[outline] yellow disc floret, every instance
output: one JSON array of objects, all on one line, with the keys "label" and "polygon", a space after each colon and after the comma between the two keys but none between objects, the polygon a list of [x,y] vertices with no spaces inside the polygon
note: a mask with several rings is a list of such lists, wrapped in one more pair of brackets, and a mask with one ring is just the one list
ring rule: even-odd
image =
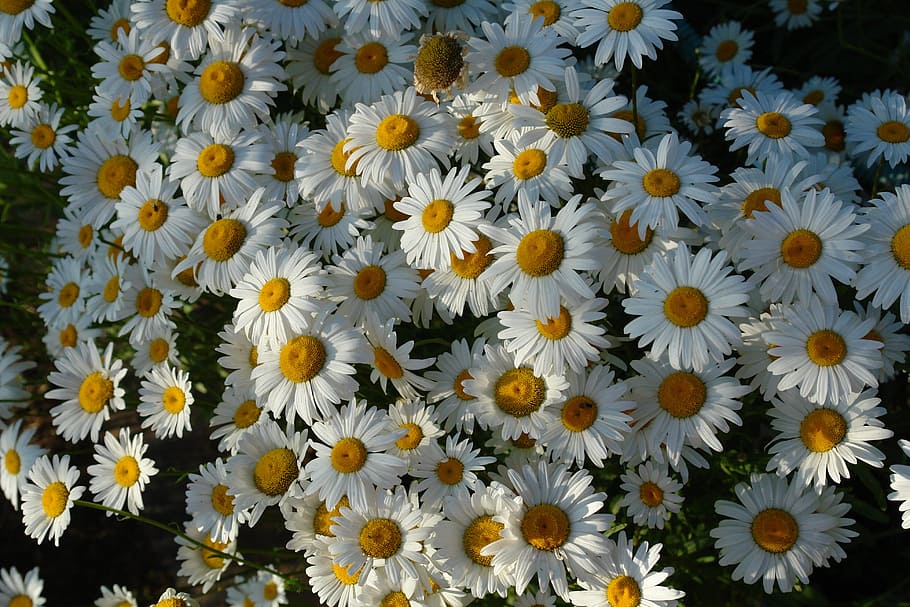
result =
[{"label": "yellow disc floret", "polygon": [[565,428],[572,432],[583,432],[592,426],[596,420],[598,415],[598,406],[593,400],[586,396],[580,395],[569,398],[563,405],[561,413],[561,420]]},{"label": "yellow disc floret", "polygon": [[248,234],[246,228],[241,221],[230,218],[222,218],[214,222],[207,228],[203,238],[203,249],[207,257],[217,262],[224,262],[232,258],[242,247]]},{"label": "yellow disc floret", "polygon": [[504,524],[494,521],[492,515],[483,515],[474,519],[465,529],[463,535],[463,547],[466,555],[474,562],[490,568],[493,557],[481,554],[481,550],[494,541],[500,539]]},{"label": "yellow disc floret", "polygon": [[698,413],[706,401],[707,395],[707,387],[703,380],[692,372],[678,371],[667,376],[661,383],[658,389],[658,405],[673,417],[679,419],[685,419]]},{"label": "yellow disc floret", "polygon": [[513,162],[513,172],[516,178],[522,180],[527,180],[538,176],[543,173],[547,166],[547,155],[543,150],[532,148],[523,151],[517,154]]},{"label": "yellow disc floret", "polygon": [[451,222],[454,215],[454,205],[450,200],[442,199],[435,199],[426,206],[422,214],[421,219],[424,229],[429,233],[438,233],[444,230]]},{"label": "yellow disc floret", "polygon": [[589,113],[586,107],[580,103],[557,103],[546,114],[546,123],[549,129],[553,131],[556,135],[562,138],[568,138],[580,136],[586,131],[589,123]]},{"label": "yellow disc floret", "polygon": [[759,131],[767,137],[773,139],[778,139],[786,137],[790,134],[792,126],[790,120],[785,116],[777,112],[766,112],[757,117],[756,124]]},{"label": "yellow disc floret", "polygon": [[143,204],[140,208],[137,217],[139,226],[144,230],[150,232],[157,230],[165,223],[168,217],[169,209],[168,205],[162,201],[157,199],[150,199]]},{"label": "yellow disc floret", "polygon": [[269,280],[261,287],[258,299],[260,307],[264,312],[273,312],[279,310],[289,301],[291,294],[291,286],[289,281],[283,277],[277,277]]},{"label": "yellow disc floret", "polygon": [[438,480],[447,485],[453,486],[462,482],[464,474],[464,464],[458,459],[450,457],[439,462],[436,467],[436,473]]},{"label": "yellow disc floret", "polygon": [[218,177],[225,174],[232,168],[235,157],[234,150],[228,145],[218,143],[214,143],[209,145],[201,151],[197,159],[197,168],[204,177],[213,178]]},{"label": "yellow disc floret", "polygon": [[104,161],[97,172],[97,188],[104,196],[110,199],[118,199],[123,188],[127,186],[135,186],[135,179],[138,165],[131,157],[124,155],[115,155]]},{"label": "yellow disc floret", "polygon": [[841,414],[831,409],[820,408],[815,409],[805,416],[800,425],[800,437],[807,450],[818,453],[823,453],[831,450],[845,438],[847,430],[847,422]]},{"label": "yellow disc floret", "polygon": [[273,449],[262,455],[257,462],[254,471],[254,482],[257,489],[267,496],[278,496],[286,493],[292,484],[299,476],[299,469],[296,455],[292,450],[283,447]]},{"label": "yellow disc floret", "polygon": [[756,544],[765,551],[775,554],[786,552],[795,544],[799,536],[799,525],[789,512],[775,508],[769,508],[756,515],[751,526],[751,535]]},{"label": "yellow disc floret", "polygon": [[361,550],[366,556],[374,558],[389,558],[398,552],[402,543],[402,534],[398,523],[388,518],[375,518],[367,521],[359,533],[359,543]]},{"label": "yellow disc floret", "polygon": [[308,335],[301,335],[291,340],[281,348],[279,356],[279,367],[285,378],[294,383],[301,383],[309,381],[318,375],[323,368],[327,360],[327,352],[321,339]]},{"label": "yellow disc floret", "polygon": [[848,352],[846,343],[843,337],[835,331],[827,329],[823,329],[812,333],[808,338],[806,344],[806,349],[807,355],[812,362],[820,366],[833,366],[841,363],[846,357]]},{"label": "yellow disc floret", "polygon": [[539,504],[529,508],[522,520],[520,527],[525,540],[536,549],[544,551],[552,551],[562,546],[568,539],[570,532],[570,523],[568,517],[563,510],[553,504]]},{"label": "yellow disc floret", "polygon": [[163,392],[162,399],[162,406],[169,414],[176,415],[183,411],[186,405],[186,394],[184,390],[177,386],[170,386]]},{"label": "yellow disc floret", "polygon": [[374,367],[384,376],[393,379],[397,379],[402,377],[404,373],[403,369],[400,364],[385,348],[379,347],[374,348]]},{"label": "yellow disc floret", "polygon": [[681,182],[679,176],[674,172],[664,168],[656,168],[647,172],[642,179],[642,185],[645,192],[649,195],[653,197],[663,198],[672,196],[678,193],[681,187]]},{"label": "yellow disc floret", "polygon": [[558,317],[554,318],[547,318],[547,323],[542,323],[538,320],[535,321],[538,332],[547,339],[552,340],[560,340],[566,337],[571,332],[572,326],[572,318],[568,309],[564,306],[560,306],[560,313]]},{"label": "yellow disc floret", "polygon": [[382,70],[388,63],[388,52],[385,46],[378,42],[372,41],[366,43],[357,50],[354,57],[355,65],[359,72],[365,74],[374,74]]},{"label": "yellow disc floret", "polygon": [[113,381],[107,378],[98,370],[89,374],[81,383],[78,393],[79,404],[84,411],[91,414],[95,414],[99,412],[103,409],[114,394],[114,386]]},{"label": "yellow disc floret", "polygon": [[629,575],[621,575],[612,579],[608,585],[606,591],[607,601],[611,607],[639,607],[642,595],[641,589],[637,581]]},{"label": "yellow disc floret", "polygon": [[360,439],[353,437],[346,437],[339,440],[333,447],[331,451],[330,458],[333,469],[344,474],[349,474],[359,471],[365,464],[368,457],[368,453],[364,444]]},{"label": "yellow disc floret", "polygon": [[535,277],[541,277],[550,275],[559,268],[564,258],[564,240],[561,234],[552,230],[541,229],[530,232],[521,238],[516,251],[516,259],[519,266],[525,273]]},{"label": "yellow disc floret", "polygon": [[46,486],[42,494],[42,505],[44,513],[51,518],[55,518],[61,515],[65,510],[67,506],[69,495],[69,490],[63,482],[59,481],[55,481]]},{"label": "yellow disc floret", "polygon": [[380,266],[370,265],[360,269],[354,278],[353,285],[354,292],[357,297],[364,300],[371,300],[379,296],[385,290],[386,282],[386,273]]},{"label": "yellow disc floret", "polygon": [[228,486],[219,483],[214,486],[211,493],[210,499],[213,509],[223,516],[231,516],[234,512],[234,497],[228,493]]},{"label": "yellow disc floret", "polygon": [[508,78],[522,74],[530,67],[531,57],[528,51],[523,46],[509,46],[501,50],[497,55],[494,61],[495,70],[503,77]]},{"label": "yellow disc floret", "polygon": [[545,400],[547,389],[545,381],[540,377],[536,376],[531,368],[520,367],[507,370],[496,381],[493,392],[494,401],[498,408],[505,413],[517,417],[525,417],[538,410]]},{"label": "yellow disc floret", "polygon": [[667,296],[663,305],[663,310],[666,317],[670,322],[678,327],[685,328],[694,327],[703,321],[709,312],[709,302],[702,292],[697,288],[686,286],[680,286],[672,290]]},{"label": "yellow disc floret", "polygon": [[121,487],[131,487],[138,481],[140,474],[139,464],[135,458],[129,455],[126,455],[118,459],[114,467],[114,479]]},{"label": "yellow disc floret", "polygon": [[201,74],[199,87],[201,96],[208,102],[212,104],[223,104],[231,101],[243,92],[245,78],[244,74],[237,62],[225,61],[216,61],[207,66]]},{"label": "yellow disc floret", "polygon": [[165,6],[167,15],[171,20],[180,25],[191,28],[201,24],[209,14],[211,6],[211,0],[166,0]]},{"label": "yellow disc floret", "polygon": [[378,146],[389,151],[401,151],[415,144],[420,136],[421,130],[418,122],[409,116],[401,114],[393,114],[382,119],[377,127],[375,137]]},{"label": "yellow disc floret", "polygon": [[898,266],[906,270],[910,270],[910,224],[906,224],[897,230],[891,240],[890,247],[891,252],[895,261]]},{"label": "yellow disc floret", "polygon": [[611,29],[620,32],[627,32],[636,28],[641,22],[643,18],[643,12],[641,7],[635,2],[622,2],[613,6],[609,11],[607,18],[608,23]]},{"label": "yellow disc floret", "polygon": [[789,233],[783,240],[781,246],[781,256],[785,264],[798,269],[805,269],[815,264],[821,256],[823,248],[822,239],[815,233],[806,229],[798,229]]}]

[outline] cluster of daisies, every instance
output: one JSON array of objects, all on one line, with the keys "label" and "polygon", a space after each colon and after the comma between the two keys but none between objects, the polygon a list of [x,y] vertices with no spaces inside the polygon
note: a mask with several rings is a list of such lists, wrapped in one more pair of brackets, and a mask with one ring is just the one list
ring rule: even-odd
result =
[{"label": "cluster of daisies", "polygon": [[[262,519],[283,519],[289,549],[306,559],[306,583],[328,607],[460,607],[478,597],[518,595],[515,605],[672,606],[685,594],[665,584],[673,568],[658,565],[662,545],[613,528],[618,521],[661,531],[681,508],[691,468],[707,468],[747,398],[764,403],[773,438],[765,455],[766,471],[733,488],[737,501],[716,502],[715,547],[735,578],[788,592],[814,570],[845,558],[853,521],[838,486],[855,465],[884,466],[877,442],[891,439],[876,387],[894,376],[910,345],[901,328],[910,320],[910,184],[867,198],[853,174],[853,166],[896,165],[910,158],[910,109],[899,91],[874,91],[844,107],[836,79],[815,77],[790,90],[770,70],[749,67],[754,33],[733,22],[717,25],[704,37],[699,54],[705,85],[672,121],[665,104],[639,85],[627,96],[617,90],[669,41],[684,17],[661,0],[438,0],[116,0],[92,18],[94,94],[82,128],[43,96],[50,86],[29,61],[22,28],[53,25],[51,0],[13,1],[0,4],[0,120],[14,152],[29,168],[58,177],[65,208],[51,248],[53,261],[37,312],[47,328],[49,418],[58,436],[72,445],[90,444],[95,462],[84,469],[38,445],[16,406],[30,397],[21,380],[33,365],[4,341],[0,357],[0,468],[0,486],[34,540],[59,542],[79,501],[138,516],[157,467],[146,453],[152,441],[172,441],[178,451],[200,392],[222,394],[208,421],[220,458],[187,466],[186,517],[176,550],[177,573],[203,593],[247,564],[242,541]],[[269,563],[228,583],[227,605],[275,607],[287,601],[282,571]],[[220,309],[233,310],[228,323],[207,334],[219,367],[203,368],[177,351],[180,329]],[[39,573],[0,568],[0,602],[42,604]],[[685,137],[717,132],[743,165],[724,176]],[[817,1],[771,2],[782,26],[807,26],[822,9]],[[621,465],[621,521],[610,510],[597,469]],[[895,465],[892,487],[910,528],[910,467]],[[114,585],[95,605],[138,605],[130,591]],[[193,606],[191,596],[167,589],[157,607]],[[112,415],[134,409],[141,423],[114,429]]]}]

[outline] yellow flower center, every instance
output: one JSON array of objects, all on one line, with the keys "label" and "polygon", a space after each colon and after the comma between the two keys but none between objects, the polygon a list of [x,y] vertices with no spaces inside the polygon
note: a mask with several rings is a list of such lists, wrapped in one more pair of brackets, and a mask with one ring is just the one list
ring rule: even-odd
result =
[{"label": "yellow flower center", "polygon": [[554,318],[547,318],[547,323],[542,323],[538,320],[535,321],[539,333],[546,338],[552,340],[559,340],[564,338],[571,332],[572,324],[572,319],[569,310],[563,306],[560,306],[560,313],[558,317]]},{"label": "yellow flower center", "polygon": [[512,446],[517,448],[524,449],[530,449],[536,447],[536,439],[532,438],[526,433],[522,432],[518,438],[510,439]]},{"label": "yellow flower center", "polygon": [[622,2],[612,7],[609,12],[607,18],[610,28],[619,32],[627,32],[636,28],[641,22],[643,18],[643,12],[641,7],[635,2]]},{"label": "yellow flower center", "polygon": [[98,190],[106,197],[110,199],[118,199],[123,188],[127,186],[135,186],[135,179],[138,165],[131,157],[124,155],[115,155],[104,161],[96,174]]},{"label": "yellow flower center", "polygon": [[[278,595],[278,591],[277,584],[271,581],[266,583],[263,589],[263,595],[266,600],[271,601],[275,599]],[[293,0],[280,0],[284,3],[292,1]],[[302,3],[301,1],[297,6],[301,5]]]},{"label": "yellow flower center", "polygon": [[203,238],[203,250],[210,259],[219,262],[224,262],[230,259],[242,248],[248,233],[243,223],[238,220],[230,218],[223,218],[214,222],[207,228]]},{"label": "yellow flower center", "polygon": [[404,373],[402,367],[394,357],[385,349],[381,347],[374,348],[374,366],[383,376],[393,379],[397,379],[402,377]]},{"label": "yellow flower center", "polygon": [[671,323],[682,328],[689,328],[697,325],[705,319],[709,310],[709,302],[702,292],[697,288],[686,286],[676,288],[668,294],[663,305],[663,310],[666,317]]},{"label": "yellow flower center", "polygon": [[640,487],[639,492],[639,496],[642,503],[651,508],[654,508],[661,505],[663,501],[664,492],[658,485],[650,481],[645,481]]},{"label": "yellow flower center", "polygon": [[407,430],[407,433],[395,443],[398,448],[402,450],[412,450],[417,448],[424,437],[424,434],[420,426],[414,423],[407,422],[398,426]]},{"label": "yellow flower center", "polygon": [[280,152],[271,160],[271,165],[275,172],[274,177],[277,180],[286,183],[292,181],[295,175],[295,167],[297,160],[297,156],[291,152]]},{"label": "yellow flower center", "polygon": [[770,202],[780,207],[782,205],[781,198],[781,194],[778,189],[770,187],[763,187],[749,193],[745,198],[742,204],[742,211],[744,218],[752,219],[755,212],[764,212],[768,210],[767,203]]},{"label": "yellow flower center", "polygon": [[739,101],[743,96],[743,92],[748,92],[755,96],[756,92],[754,88],[749,86],[745,86],[743,87],[739,87],[733,88],[727,99],[729,106],[734,107],[741,107]]},{"label": "yellow flower center", "polygon": [[200,547],[200,555],[205,565],[211,569],[220,569],[224,567],[224,558],[213,551],[223,552],[227,547],[229,543],[215,542],[209,534],[203,542],[204,547]]},{"label": "yellow flower center", "polygon": [[464,472],[464,464],[459,460],[451,457],[439,462],[436,467],[436,474],[438,479],[443,483],[451,486],[456,485],[462,481]]},{"label": "yellow flower center", "polygon": [[383,518],[374,518],[366,522],[359,534],[359,544],[362,551],[365,555],[374,558],[389,558],[399,551],[402,541],[402,533],[397,523],[391,519]]},{"label": "yellow flower center", "polygon": [[116,20],[110,29],[110,39],[115,42],[117,42],[119,38],[119,34],[121,31],[126,35],[130,34],[131,28],[128,20],[124,18],[121,18]]},{"label": "yellow flower center", "polygon": [[824,98],[824,92],[818,88],[814,90],[810,91],[803,97],[802,101],[807,104],[818,105]]},{"label": "yellow flower center", "polygon": [[357,583],[362,569],[358,569],[355,573],[351,574],[349,573],[349,569],[341,566],[333,562],[332,566],[334,575],[342,584],[349,585],[353,585]]},{"label": "yellow flower center", "polygon": [[405,594],[401,591],[392,591],[380,600],[380,607],[410,607],[411,603]]},{"label": "yellow flower center", "polygon": [[216,61],[205,68],[200,78],[200,93],[207,102],[214,104],[223,104],[231,101],[241,94],[244,88],[245,76],[237,63],[229,61]]},{"label": "yellow flower center", "polygon": [[543,0],[534,3],[530,6],[528,12],[536,17],[542,17],[544,21],[544,26],[550,26],[558,20],[561,14],[561,9],[559,4],[551,0]]},{"label": "yellow flower center", "polygon": [[277,277],[269,280],[262,286],[258,299],[261,309],[266,312],[273,312],[280,309],[288,302],[291,294],[291,286],[288,280],[282,277]]},{"label": "yellow flower center", "polygon": [[500,539],[504,525],[493,520],[492,515],[483,515],[474,519],[465,529],[463,536],[463,548],[467,556],[474,562],[490,568],[493,556],[481,555],[481,550],[494,541]]},{"label": "yellow flower center", "polygon": [[73,324],[70,323],[63,329],[59,333],[60,342],[62,347],[66,348],[75,346],[77,341],[78,336],[77,331]]},{"label": "yellow flower center", "polygon": [[637,607],[640,605],[642,592],[640,586],[632,576],[622,575],[611,580],[607,587],[606,591],[607,601],[611,607]]},{"label": "yellow flower center", "polygon": [[525,417],[538,410],[546,398],[546,385],[544,380],[534,374],[532,369],[525,367],[511,369],[503,373],[497,380],[494,387],[494,401],[498,408],[507,414],[517,417]]},{"label": "yellow flower center", "polygon": [[421,217],[423,227],[429,233],[438,233],[444,230],[451,222],[454,214],[454,206],[451,201],[443,199],[435,199],[426,206]]},{"label": "yellow flower center", "polygon": [[565,428],[572,432],[583,432],[592,426],[596,420],[598,415],[598,406],[593,400],[586,396],[575,396],[570,398],[564,403],[561,414],[561,420]]},{"label": "yellow flower center", "polygon": [[910,139],[910,128],[905,123],[893,120],[882,123],[877,129],[877,136],[883,141],[894,144],[906,142]]},{"label": "yellow flower center", "polygon": [[757,117],[756,126],[760,132],[769,138],[774,139],[779,139],[785,137],[790,134],[792,126],[790,120],[785,116],[777,112],[766,112]]},{"label": "yellow flower center", "polygon": [[543,551],[551,551],[562,546],[567,541],[570,531],[570,523],[568,517],[563,510],[553,504],[538,504],[528,509],[523,518],[520,527],[525,540],[536,549]]},{"label": "yellow flower center", "polygon": [[501,50],[496,57],[494,61],[495,68],[502,77],[509,78],[522,74],[529,68],[531,60],[529,52],[523,46],[509,46]]},{"label": "yellow flower center", "polygon": [[464,66],[463,48],[459,40],[450,35],[442,34],[437,34],[426,40],[418,50],[414,65],[415,80],[422,88],[432,90],[443,90],[451,86],[460,76]]},{"label": "yellow flower center", "polygon": [[906,270],[910,270],[910,224],[906,224],[897,230],[891,240],[890,246],[891,252],[897,265]]},{"label": "yellow flower center", "polygon": [[28,595],[22,594],[17,594],[11,598],[9,602],[7,607],[33,607],[33,603],[31,599]]},{"label": "yellow flower center", "polygon": [[813,363],[819,366],[833,366],[841,363],[847,356],[847,346],[843,337],[834,331],[825,329],[812,333],[807,340],[806,345],[807,355]]},{"label": "yellow flower center", "polygon": [[838,120],[832,120],[825,123],[822,129],[822,133],[825,139],[825,148],[829,150],[838,152],[845,150],[845,131],[843,123]]},{"label": "yellow flower center", "polygon": [[534,277],[541,277],[549,275],[559,268],[564,258],[564,241],[562,236],[555,231],[544,229],[539,229],[526,234],[519,242],[516,252],[517,263],[524,272]]},{"label": "yellow flower center", "polygon": [[17,451],[13,449],[9,449],[4,456],[4,464],[6,471],[12,475],[19,474],[21,466],[21,459]]},{"label": "yellow flower center", "polygon": [[344,474],[349,474],[359,471],[365,464],[368,457],[368,453],[364,444],[360,439],[353,437],[346,437],[339,440],[333,447],[331,451],[330,458],[333,469]]},{"label": "yellow flower center", "polygon": [[279,356],[279,366],[285,378],[294,383],[302,383],[312,380],[323,368],[327,359],[327,354],[324,344],[319,338],[308,335],[302,335],[293,339],[282,347]]},{"label": "yellow flower center", "polygon": [[162,405],[167,412],[173,415],[180,413],[184,408],[186,404],[186,394],[183,389],[177,386],[170,386],[163,392],[162,399]]},{"label": "yellow flower center", "polygon": [[197,159],[197,169],[204,177],[213,178],[223,175],[232,168],[235,158],[234,150],[228,145],[217,143],[213,143],[204,148],[200,153]]},{"label": "yellow flower center", "polygon": [[153,363],[162,363],[168,356],[170,348],[168,341],[163,338],[155,338],[149,346],[149,357]]},{"label": "yellow flower center", "polygon": [[331,67],[335,60],[345,54],[336,50],[336,46],[340,43],[341,39],[337,37],[325,39],[319,44],[314,52],[313,63],[318,72],[324,75],[331,75]]},{"label": "yellow flower center", "polygon": [[460,372],[455,378],[453,385],[453,389],[456,396],[461,400],[473,400],[477,398],[468,394],[464,391],[464,381],[473,378],[467,369]]},{"label": "yellow flower center", "polygon": [[255,466],[254,473],[254,482],[258,490],[269,496],[276,496],[286,493],[291,485],[299,477],[299,469],[295,453],[287,448],[275,448],[262,455]]},{"label": "yellow flower center", "polygon": [[324,228],[328,228],[338,224],[345,215],[345,205],[342,201],[340,205],[339,210],[335,210],[331,203],[326,203],[325,207],[317,214],[317,221],[320,226]]},{"label": "yellow flower center", "polygon": [[248,355],[248,363],[251,369],[252,369],[258,366],[258,348],[256,345],[252,345]]},{"label": "yellow flower center", "polygon": [[138,223],[143,230],[151,232],[157,230],[164,224],[167,219],[169,210],[168,205],[162,201],[157,199],[150,199],[143,204],[138,213]]},{"label": "yellow flower center", "polygon": [[71,282],[64,285],[58,294],[58,303],[61,307],[66,308],[71,307],[77,299],[80,293],[80,287],[75,283]]},{"label": "yellow flower center", "polygon": [[649,171],[642,177],[642,185],[645,192],[651,196],[661,198],[673,196],[679,192],[681,185],[681,181],[677,174],[669,170],[662,168],[657,168]]},{"label": "yellow flower center", "polygon": [[255,400],[250,399],[242,402],[237,408],[233,416],[233,422],[236,427],[240,429],[246,428],[258,421],[262,409],[258,407]]},{"label": "yellow flower center", "polygon": [[340,508],[350,506],[347,496],[343,496],[334,509],[329,510],[324,501],[318,506],[313,520],[313,525],[315,533],[321,535],[331,537],[336,537],[331,531],[331,527],[335,518],[340,516]]},{"label": "yellow flower center", "polygon": [[150,287],[145,287],[138,294],[135,301],[138,314],[146,318],[154,317],[159,312],[163,298],[161,291]]},{"label": "yellow flower center", "polygon": [[365,44],[358,49],[355,54],[354,61],[359,72],[366,74],[374,74],[382,70],[388,63],[388,53],[386,48],[383,44],[373,41]]},{"label": "yellow flower center", "polygon": [[618,251],[626,255],[637,255],[646,249],[650,243],[653,237],[653,232],[650,228],[646,228],[645,238],[641,239],[638,234],[638,222],[630,225],[631,210],[626,210],[618,219],[613,219],[610,225],[610,235],[612,246]]},{"label": "yellow flower center", "polygon": [[808,229],[797,229],[787,235],[781,243],[781,255],[784,262],[794,268],[803,269],[811,266],[817,262],[822,254],[823,244],[818,235]]},{"label": "yellow flower center", "polygon": [[35,0],[0,0],[0,12],[10,15],[16,15],[28,9],[33,5]]},{"label": "yellow flower center", "polygon": [[180,25],[191,28],[201,24],[208,15],[211,7],[211,0],[166,0],[166,12],[169,18]]},{"label": "yellow flower center", "polygon": [[91,224],[87,224],[82,226],[79,230],[77,235],[77,239],[79,243],[82,248],[87,248],[91,244],[94,234],[94,230]]},{"label": "yellow flower center", "polygon": [[384,199],[384,214],[387,219],[392,222],[404,221],[410,216],[399,211],[394,207],[394,203],[401,200],[401,197],[397,197],[393,199]]},{"label": "yellow flower center", "polygon": [[834,410],[819,408],[812,411],[803,419],[800,425],[800,438],[808,450],[819,453],[830,451],[844,439],[847,431],[847,423],[843,416]]},{"label": "yellow flower center", "polygon": [[139,466],[137,460],[129,455],[119,458],[114,467],[114,479],[121,487],[131,487],[138,481],[140,474]]},{"label": "yellow flower center", "polygon": [[113,381],[104,377],[100,371],[96,371],[87,375],[81,384],[78,393],[79,404],[84,411],[91,414],[95,414],[101,411],[105,406],[114,393],[114,386]]},{"label": "yellow flower center", "polygon": [[120,278],[118,274],[109,279],[106,283],[102,293],[104,300],[111,304],[116,300],[120,293]]},{"label": "yellow flower center", "polygon": [[586,107],[579,103],[560,103],[553,106],[546,114],[546,123],[549,129],[556,133],[556,135],[562,138],[567,138],[579,136],[586,131],[589,123],[589,113]]},{"label": "yellow flower center", "polygon": [[335,144],[331,156],[331,162],[334,169],[338,174],[348,177],[355,177],[358,173],[358,167],[359,159],[353,162],[349,169],[346,166],[347,161],[350,156],[358,147],[347,152],[344,151],[344,146],[348,139],[344,139]]},{"label": "yellow flower center", "polygon": [[119,73],[124,80],[131,81],[135,81],[141,78],[145,67],[144,61],[139,55],[133,54],[128,54],[121,59],[118,66]]},{"label": "yellow flower center", "polygon": [[523,151],[517,154],[513,162],[513,172],[516,178],[523,180],[531,179],[538,176],[546,169],[547,163],[547,155],[543,150],[532,148]]},{"label": "yellow flower center", "polygon": [[467,115],[460,120],[457,127],[460,136],[465,139],[474,139],[478,137],[480,133],[480,128],[481,122],[472,115]]},{"label": "yellow flower center", "polygon": [[169,598],[163,599],[154,605],[153,607],[188,607],[188,604],[182,599],[178,597],[173,597]]},{"label": "yellow flower center", "polygon": [[42,496],[42,503],[43,509],[46,515],[51,518],[55,518],[63,513],[68,503],[69,491],[63,482],[57,481],[48,485],[44,490]]},{"label": "yellow flower center", "polygon": [[716,58],[721,62],[727,62],[734,58],[740,48],[735,40],[724,40],[718,44],[715,53]]},{"label": "yellow flower center", "polygon": [[453,252],[450,257],[453,272],[460,277],[464,279],[476,279],[493,261],[493,256],[488,253],[493,249],[491,241],[483,235],[479,235],[478,240],[474,241],[475,252],[471,253],[462,250],[462,259],[458,259]]},{"label": "yellow flower center", "polygon": [[56,134],[49,124],[38,124],[33,129],[31,133],[31,139],[33,144],[36,148],[44,150],[52,146],[56,139]]},{"label": "yellow flower center", "polygon": [[8,94],[8,100],[9,106],[13,109],[20,109],[28,102],[28,95],[27,88],[22,85],[16,85],[11,87]]},{"label": "yellow flower center", "polygon": [[797,15],[801,15],[807,12],[808,4],[808,0],[787,0],[787,10],[792,14]]},{"label": "yellow flower center", "polygon": [[[194,288],[199,286],[195,278],[195,274],[199,269],[201,262],[194,267],[189,267],[183,270],[176,275],[176,279],[183,285],[187,287]],[[186,258],[183,256],[177,259],[178,263]]]},{"label": "yellow flower center", "polygon": [[228,487],[220,483],[214,486],[211,493],[210,499],[213,509],[223,516],[231,516],[234,512],[234,497],[228,494]]},{"label": "yellow flower center", "polygon": [[756,544],[765,551],[775,554],[786,552],[795,544],[799,536],[799,525],[791,514],[783,510],[775,508],[769,508],[759,513],[753,520],[751,527],[751,535]]},{"label": "yellow flower center", "polygon": [[[635,129],[637,134],[640,139],[644,139],[647,132],[647,126],[646,122],[640,113],[636,114],[630,109],[625,110],[620,110],[611,115],[612,118],[620,119],[635,125]],[[621,142],[621,134],[617,133],[610,133],[611,137]]]},{"label": "yellow flower center", "polygon": [[688,418],[698,413],[706,401],[707,388],[703,380],[693,373],[678,371],[667,376],[661,383],[658,389],[658,403],[660,407],[673,417],[679,419]]},{"label": "yellow flower center", "polygon": [[384,291],[386,284],[386,273],[381,267],[374,265],[370,265],[361,269],[356,275],[353,282],[353,289],[356,296],[361,299],[366,300],[371,300],[377,297]]},{"label": "yellow flower center", "polygon": [[401,114],[392,114],[382,119],[377,127],[375,136],[377,145],[388,151],[399,151],[407,148],[414,144],[419,138],[421,131],[419,124],[409,116]]}]

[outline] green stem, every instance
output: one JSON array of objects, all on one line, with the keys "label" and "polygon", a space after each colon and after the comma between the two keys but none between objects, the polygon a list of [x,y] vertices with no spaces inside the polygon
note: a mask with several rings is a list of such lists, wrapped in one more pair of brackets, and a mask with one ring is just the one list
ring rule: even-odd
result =
[{"label": "green stem", "polygon": [[870,198],[875,198],[878,192],[880,178],[882,171],[885,158],[882,156],[879,161],[873,180]]}]

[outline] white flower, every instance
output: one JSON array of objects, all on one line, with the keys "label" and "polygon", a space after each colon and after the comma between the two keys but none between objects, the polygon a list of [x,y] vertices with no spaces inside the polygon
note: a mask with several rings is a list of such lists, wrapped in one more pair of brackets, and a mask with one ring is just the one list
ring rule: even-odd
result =
[{"label": "white flower", "polygon": [[[91,476],[90,491],[103,505],[121,510],[125,507],[133,514],[138,514],[143,507],[142,493],[151,476],[158,473],[153,460],[143,457],[148,448],[141,433],[131,437],[128,429],[122,427],[117,437],[111,431],[104,435],[104,445],[96,444],[94,458],[97,463],[88,467],[87,472]],[[107,515],[113,514],[108,510]]]},{"label": "white flower", "polygon": [[22,510],[25,532],[28,536],[36,539],[39,544],[46,538],[54,541],[55,546],[59,546],[59,540],[70,522],[70,512],[75,500],[80,499],[86,488],[75,485],[80,475],[79,468],[70,465],[69,455],[53,455],[53,459],[48,455],[42,455],[34,463],[28,474],[28,483],[22,489]]}]

